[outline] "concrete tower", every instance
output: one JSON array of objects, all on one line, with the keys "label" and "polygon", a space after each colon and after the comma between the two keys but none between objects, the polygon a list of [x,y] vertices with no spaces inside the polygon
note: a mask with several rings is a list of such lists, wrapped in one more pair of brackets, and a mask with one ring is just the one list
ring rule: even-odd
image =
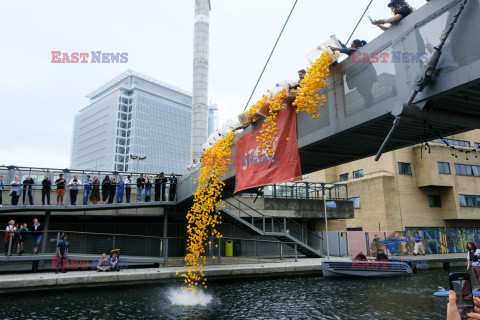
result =
[{"label": "concrete tower", "polygon": [[202,146],[208,137],[208,62],[209,40],[209,22],[210,0],[195,0],[194,36],[193,78],[191,130],[191,157],[199,160],[202,154]]}]

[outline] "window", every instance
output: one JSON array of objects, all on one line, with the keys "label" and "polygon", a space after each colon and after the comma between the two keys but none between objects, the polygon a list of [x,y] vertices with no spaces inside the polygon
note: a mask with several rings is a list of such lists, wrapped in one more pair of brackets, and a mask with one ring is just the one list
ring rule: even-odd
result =
[{"label": "window", "polygon": [[451,174],[450,169],[449,163],[445,162],[438,162],[438,166],[439,174]]},{"label": "window", "polygon": [[308,174],[304,174],[303,176],[302,174],[302,179],[306,179],[310,176]]},{"label": "window", "polygon": [[474,148],[479,149],[480,147],[480,143],[476,142],[474,144]]},{"label": "window", "polygon": [[455,171],[457,175],[470,176],[480,177],[480,166],[467,165],[461,164],[455,164]]},{"label": "window", "polygon": [[441,207],[441,197],[437,195],[430,195],[428,196],[429,202],[429,206],[432,207]]},{"label": "window", "polygon": [[434,140],[434,142],[443,144],[447,144],[451,146],[457,146],[466,147],[470,147],[470,142],[468,141],[459,140],[451,139],[436,139],[438,140]]},{"label": "window", "polygon": [[353,175],[352,173],[354,179],[363,177],[364,176],[363,171],[363,169],[360,170],[354,171],[353,170]]},{"label": "window", "polygon": [[349,173],[343,173],[345,174],[341,174],[340,177],[340,181],[348,181],[349,179]]},{"label": "window", "polygon": [[412,172],[410,163],[405,163],[399,162],[398,165],[399,174],[410,175],[412,175]]},{"label": "window", "polygon": [[354,227],[350,228],[347,228],[347,231],[363,231],[363,228],[361,227]]},{"label": "window", "polygon": [[351,198],[348,200],[353,202],[353,204],[354,209],[359,209],[360,207],[360,197],[353,197],[355,198]]},{"label": "window", "polygon": [[480,207],[480,196],[470,195],[459,195],[460,205],[463,207]]}]

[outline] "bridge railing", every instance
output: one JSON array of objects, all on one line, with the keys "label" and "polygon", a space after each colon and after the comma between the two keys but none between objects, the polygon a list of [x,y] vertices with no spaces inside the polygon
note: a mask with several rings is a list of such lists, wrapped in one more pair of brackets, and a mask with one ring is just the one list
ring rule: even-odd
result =
[{"label": "bridge railing", "polygon": [[[335,184],[319,183],[300,181],[302,182],[289,182],[265,186],[261,195],[263,198],[276,198],[299,199],[310,199],[323,200],[324,193],[328,201],[329,200],[348,200],[348,186],[345,184]],[[257,193],[240,193],[240,197],[256,197]]]}]

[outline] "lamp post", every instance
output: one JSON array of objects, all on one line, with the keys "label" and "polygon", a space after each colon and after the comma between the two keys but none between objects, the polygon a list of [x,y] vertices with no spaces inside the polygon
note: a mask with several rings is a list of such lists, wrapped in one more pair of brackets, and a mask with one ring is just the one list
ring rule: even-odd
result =
[{"label": "lamp post", "polygon": [[136,168],[137,170],[135,171],[139,172],[140,170],[139,171],[140,167],[139,169],[139,162],[142,160],[144,160],[148,157],[145,155],[142,156],[138,155],[130,154],[130,158],[133,160],[136,160],[137,166],[136,164]]}]

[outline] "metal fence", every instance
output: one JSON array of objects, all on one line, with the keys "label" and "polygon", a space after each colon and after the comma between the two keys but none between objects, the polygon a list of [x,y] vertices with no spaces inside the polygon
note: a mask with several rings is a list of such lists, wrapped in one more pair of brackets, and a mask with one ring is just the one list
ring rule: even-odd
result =
[{"label": "metal fence", "polygon": [[[346,184],[331,184],[323,183],[301,182],[288,182],[286,183],[276,184],[264,187],[260,196],[267,198],[279,198],[302,199],[316,199],[321,200],[325,197],[329,200],[348,200],[348,188]],[[245,197],[256,197],[258,194],[248,193],[240,193],[240,196]]]}]

